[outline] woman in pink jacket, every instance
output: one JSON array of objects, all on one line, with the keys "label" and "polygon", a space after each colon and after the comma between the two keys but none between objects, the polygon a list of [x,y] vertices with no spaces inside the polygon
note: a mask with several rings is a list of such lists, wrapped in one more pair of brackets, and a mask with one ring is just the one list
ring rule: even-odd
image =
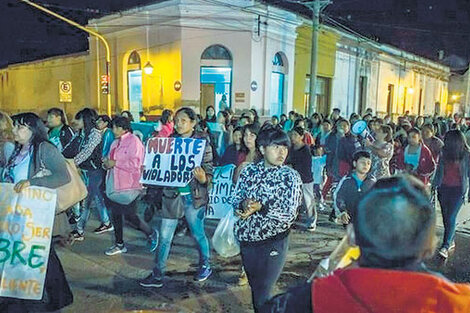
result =
[{"label": "woman in pink jacket", "polygon": [[173,113],[171,110],[166,109],[162,111],[162,115],[160,121],[161,128],[159,132],[158,133],[157,137],[169,137],[173,134],[174,130]]},{"label": "woman in pink jacket", "polygon": [[[103,166],[109,171],[107,175],[113,174],[113,190],[118,191],[140,190],[142,187],[140,183],[141,169],[144,158],[144,147],[139,138],[132,133],[129,120],[124,117],[115,117],[112,121],[112,127],[114,135],[116,139],[111,146],[108,159],[103,162]],[[130,222],[135,225],[147,236],[151,246],[150,250],[153,252],[156,248],[158,243],[158,233],[154,230],[138,216],[136,212],[137,208],[137,198],[129,204],[125,205],[107,199],[107,207],[111,209],[115,235],[115,244],[104,253],[109,256],[127,252],[123,239],[123,216]]]}]

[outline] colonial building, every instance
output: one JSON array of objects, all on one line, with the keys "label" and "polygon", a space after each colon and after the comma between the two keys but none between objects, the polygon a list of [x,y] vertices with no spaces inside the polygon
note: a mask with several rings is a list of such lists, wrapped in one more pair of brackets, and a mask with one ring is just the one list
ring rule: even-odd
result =
[{"label": "colonial building", "polygon": [[[202,113],[211,105],[218,109],[229,107],[238,112],[255,107],[262,116],[278,115],[294,110],[305,115],[309,97],[311,34],[312,30],[311,21],[292,11],[252,0],[168,0],[91,20],[88,26],[103,35],[109,43],[111,52],[110,86],[112,114],[128,109],[136,116],[141,110],[148,115],[159,115],[164,108],[175,109],[182,106],[189,106]],[[322,24],[320,31],[318,52],[317,111],[327,114],[334,107],[340,108],[344,116],[370,108],[382,115],[389,114],[397,115],[409,110],[411,114],[432,114],[436,111],[444,113],[447,102],[447,84],[449,68],[440,64],[389,46],[370,41],[357,34]],[[105,49],[95,37],[89,37],[89,51],[82,54],[65,56],[11,66],[0,71],[0,109],[13,113],[28,110],[40,111],[55,106],[62,106],[70,115],[84,107],[94,107],[104,114],[107,110],[107,96],[102,93],[101,83],[106,72]],[[71,85],[71,96],[61,99],[59,87],[65,82]]]}]

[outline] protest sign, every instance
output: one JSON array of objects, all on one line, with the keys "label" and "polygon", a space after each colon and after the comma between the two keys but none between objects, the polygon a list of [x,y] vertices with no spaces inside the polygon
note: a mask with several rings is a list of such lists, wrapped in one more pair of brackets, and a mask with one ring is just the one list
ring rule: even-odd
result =
[{"label": "protest sign", "polygon": [[209,201],[206,211],[206,218],[220,219],[224,217],[232,207],[228,202],[229,198],[230,198],[235,187],[233,183],[233,176],[236,166],[232,164],[228,165],[214,168],[212,184],[212,189],[210,190]]},{"label": "protest sign", "polygon": [[143,175],[140,182],[144,184],[173,187],[185,187],[193,177],[193,170],[201,164],[206,144],[206,140],[202,139],[174,137],[176,138],[155,138],[149,139],[146,146]]},{"label": "protest sign", "polygon": [[50,248],[57,196],[56,191],[41,187],[29,187],[19,194],[13,191],[14,184],[0,183],[0,296],[33,300],[38,300],[42,298]]}]

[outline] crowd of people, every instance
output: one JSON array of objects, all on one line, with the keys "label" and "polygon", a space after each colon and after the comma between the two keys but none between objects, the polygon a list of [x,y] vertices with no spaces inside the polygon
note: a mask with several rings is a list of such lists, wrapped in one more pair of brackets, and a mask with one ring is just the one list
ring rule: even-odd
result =
[{"label": "crowd of people", "polygon": [[[236,186],[230,200],[238,219],[234,227],[234,234],[240,245],[242,265],[239,284],[250,283],[255,312],[312,312],[312,305],[322,307],[314,312],[344,312],[348,305],[364,305],[362,301],[349,300],[330,302],[340,287],[340,280],[368,276],[383,284],[387,273],[375,272],[369,268],[424,271],[422,263],[434,251],[428,239],[435,234],[435,204],[439,203],[444,226],[444,235],[437,254],[446,259],[455,247],[456,218],[467,196],[470,173],[470,127],[459,114],[446,118],[438,116],[414,117],[407,113],[393,120],[391,116],[377,117],[369,108],[363,116],[354,113],[345,118],[337,108],[328,117],[315,112],[310,118],[293,112],[262,121],[256,110],[252,109],[237,117],[230,108],[218,112],[210,105],[201,117],[192,108],[182,108],[175,112],[164,110],[151,137],[178,137],[203,139],[207,141],[201,165],[194,169],[193,178],[187,186],[178,188],[142,186],[140,180],[145,152],[144,143],[132,130],[133,115],[127,110],[116,116],[98,115],[95,110],[86,108],[76,113],[70,126],[63,110],[51,107],[44,120],[32,112],[12,115],[0,112],[0,182],[14,183],[17,193],[30,186],[42,186],[55,189],[69,182],[65,160],[71,158],[79,170],[88,192],[86,199],[55,218],[54,235],[77,241],[85,240],[86,225],[92,208],[96,209],[100,223],[93,233],[114,232],[115,242],[104,254],[111,256],[127,252],[123,232],[124,218],[144,234],[150,251],[156,254],[155,265],[149,275],[140,281],[141,287],[160,287],[164,286],[166,265],[175,233],[189,229],[199,251],[199,268],[194,278],[198,282],[208,279],[212,274],[210,245],[204,226],[205,215],[214,167],[232,164],[236,166],[233,180]],[[343,225],[361,248],[360,269],[338,273],[332,277],[271,299],[273,287],[282,273],[288,250],[290,229],[303,226],[307,231],[315,232],[319,212],[327,213],[331,222]],[[52,245],[47,272],[43,301],[1,299],[0,306],[10,310],[59,310],[74,301],[61,265]],[[369,132],[367,136],[352,133],[352,126],[359,121],[366,121]],[[153,229],[149,222],[156,209],[160,209],[161,223],[159,229]],[[137,201],[149,201],[149,210],[142,219],[137,212]],[[415,280],[417,287],[430,283],[438,284],[437,278]],[[45,168],[51,173],[39,178],[37,173]],[[145,115],[140,113],[139,121],[147,122]],[[395,177],[405,173],[413,178]],[[403,275],[401,283],[406,284],[407,275]],[[373,296],[363,301],[377,301]],[[460,287],[469,294],[468,287]],[[360,284],[346,288],[359,288]],[[378,216],[377,211],[387,212]]]}]

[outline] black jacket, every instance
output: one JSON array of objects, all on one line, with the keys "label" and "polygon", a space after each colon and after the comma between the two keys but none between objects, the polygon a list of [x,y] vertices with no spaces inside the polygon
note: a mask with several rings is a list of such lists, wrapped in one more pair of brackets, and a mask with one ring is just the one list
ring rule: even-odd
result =
[{"label": "black jacket", "polygon": [[339,183],[334,193],[334,206],[335,210],[342,212],[347,211],[349,215],[353,218],[357,209],[358,204],[361,199],[366,192],[373,186],[376,181],[372,176],[369,176],[365,179],[360,188],[358,185],[355,178],[353,177],[353,173],[343,177]]}]

